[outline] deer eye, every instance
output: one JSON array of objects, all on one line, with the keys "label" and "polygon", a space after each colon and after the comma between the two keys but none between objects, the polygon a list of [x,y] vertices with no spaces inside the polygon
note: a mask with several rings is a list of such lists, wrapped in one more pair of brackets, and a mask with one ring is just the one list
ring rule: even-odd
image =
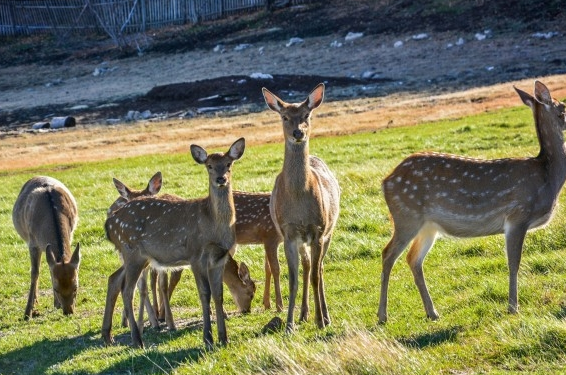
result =
[{"label": "deer eye", "polygon": [[229,161],[226,165],[227,169],[228,168],[230,167],[232,163],[230,162]]},{"label": "deer eye", "polygon": [[207,166],[209,170],[213,170],[211,169],[213,168],[211,164],[208,164]]},{"label": "deer eye", "polygon": [[288,122],[289,121],[289,117],[288,116],[284,116],[284,114],[282,117],[283,121]]}]

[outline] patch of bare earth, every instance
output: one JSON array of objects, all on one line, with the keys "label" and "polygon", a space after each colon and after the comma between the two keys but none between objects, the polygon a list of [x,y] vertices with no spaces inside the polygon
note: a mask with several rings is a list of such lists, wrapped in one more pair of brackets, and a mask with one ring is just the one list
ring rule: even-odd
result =
[{"label": "patch of bare earth", "polygon": [[[126,125],[104,126],[83,126],[45,133],[25,133],[0,139],[0,158],[2,171],[50,164],[93,161],[150,154],[188,152],[189,144],[196,143],[211,147],[224,147],[238,137],[246,137],[248,144],[258,144],[281,141],[280,119],[269,110],[258,113],[244,114],[239,116],[186,119],[173,119],[155,122],[147,121]],[[522,105],[513,88],[513,84],[529,92],[532,88],[533,79],[476,88],[454,93],[433,95],[423,94],[395,94],[383,97],[327,102],[315,112],[313,123],[315,136],[328,135],[338,135],[372,131],[394,126],[409,126],[442,119],[453,119],[506,107]],[[566,98],[566,75],[544,77],[543,81],[557,98]]]}]

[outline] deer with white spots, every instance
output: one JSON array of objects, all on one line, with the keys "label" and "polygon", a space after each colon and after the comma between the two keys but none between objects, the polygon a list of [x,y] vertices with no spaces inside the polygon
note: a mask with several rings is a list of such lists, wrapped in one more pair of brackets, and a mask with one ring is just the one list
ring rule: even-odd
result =
[{"label": "deer with white spots", "polygon": [[[148,267],[143,272],[138,282],[138,288],[140,292],[140,300],[145,302],[140,304],[138,315],[138,329],[143,333],[143,321],[144,305],[148,312],[149,320],[152,327],[159,327],[158,317],[165,320],[168,328],[172,330],[176,329],[173,317],[166,312],[163,301],[158,305],[157,286],[157,280],[159,280],[159,286],[160,298],[168,294],[167,272],[163,270],[159,272],[159,279],[157,270],[151,270],[151,278],[153,306],[149,300],[147,293],[147,275]],[[248,267],[243,262],[239,264],[229,255],[224,271],[223,280],[227,285],[240,312],[246,313],[250,311],[256,286],[250,275]],[[146,189],[140,190],[132,189],[120,181],[114,178],[114,184],[120,195],[108,210],[108,217],[112,216],[114,212],[121,208],[128,202],[136,198],[156,195],[162,187],[162,172],[157,172],[149,181]],[[123,266],[109,277],[109,284],[114,293],[109,293],[106,305],[104,322],[106,326],[111,325],[112,314],[124,277]],[[169,301],[170,299],[171,287],[176,287],[183,270],[172,270],[171,275],[171,280],[175,279],[175,285],[169,285]],[[161,196],[173,200],[182,200],[182,198],[169,194]],[[127,315],[123,313],[123,325],[127,327]]]},{"label": "deer with white spots", "polygon": [[271,216],[277,229],[282,235],[289,271],[289,302],[286,326],[287,333],[294,331],[294,309],[298,286],[299,253],[303,269],[303,289],[300,321],[306,321],[309,313],[309,281],[312,283],[315,307],[315,322],[319,328],[323,328],[331,323],[325,296],[323,276],[323,259],[330,245],[331,239],[339,214],[340,190],[338,182],[323,160],[309,154],[309,141],[311,133],[311,112],[322,104],[324,96],[324,84],[319,84],[302,103],[287,103],[263,87],[263,94],[268,107],[281,116],[285,147],[283,167],[275,182],[270,203]]},{"label": "deer with white spots", "polygon": [[[271,193],[233,191],[233,195],[236,212],[236,242],[241,245],[254,244],[263,244],[265,251],[265,260],[264,264],[265,274],[265,285],[263,299],[263,304],[265,309],[271,309],[270,289],[271,279],[272,276],[274,286],[276,307],[277,311],[282,311],[283,305],[280,287],[280,268],[278,258],[278,247],[282,240],[281,236],[276,229],[270,215],[269,205]],[[169,300],[181,276],[182,270],[171,272],[167,296]],[[159,317],[164,315],[160,308]]]},{"label": "deer with white spots", "polygon": [[71,193],[64,184],[54,178],[43,176],[39,176],[31,179],[24,184],[15,203],[12,215],[13,223],[17,232],[27,243],[31,259],[31,282],[29,294],[24,316],[25,321],[30,318],[36,313],[32,311],[37,302],[39,273],[41,254],[45,252],[51,275],[54,299],[54,306],[61,309],[65,315],[73,314],[79,282],[80,248],[78,243],[73,253],[71,246],[72,239],[78,220],[78,211],[75,199]]},{"label": "deer with white spots", "polygon": [[431,153],[416,153],[405,159],[383,181],[382,188],[391,216],[394,228],[393,236],[382,252],[381,289],[378,316],[380,322],[386,322],[389,279],[392,267],[407,245],[412,242],[407,258],[428,317],[435,320],[439,317],[427,288],[422,267],[426,255],[433,245],[438,234],[443,233],[457,237],[476,237],[504,233],[509,276],[508,312],[518,313],[517,277],[520,264],[523,243],[528,230],[546,224],[550,219],[560,191],[566,178],[566,155],[564,147],[563,132],[565,128],[565,105],[552,98],[547,86],[536,80],[534,87],[534,96],[515,88],[524,104],[530,107],[533,113],[540,151],[536,157],[481,160],[445,154]]},{"label": "deer with white spots", "polygon": [[[222,345],[228,342],[225,320],[223,313],[223,288],[222,281],[224,270],[230,251],[235,246],[235,211],[231,183],[231,175],[233,162],[241,158],[245,148],[245,140],[241,137],[224,153],[207,154],[206,150],[196,145],[191,145],[191,153],[195,161],[207,168],[209,180],[209,193],[207,197],[190,200],[182,200],[156,196],[140,197],[130,201],[112,215],[105,223],[105,230],[108,238],[116,247],[123,257],[124,283],[121,291],[130,327],[133,345],[137,347],[143,347],[142,337],[134,319],[132,302],[135,286],[143,270],[149,265],[156,269],[177,269],[190,267],[194,275],[202,307],[203,325],[203,340],[206,348],[212,348],[213,344],[210,303],[212,298],[215,304],[218,339]],[[113,341],[111,334],[111,324],[105,319],[102,329],[103,337],[108,344]],[[107,295],[117,292],[109,286]],[[171,311],[167,299],[164,299],[167,309]]]}]

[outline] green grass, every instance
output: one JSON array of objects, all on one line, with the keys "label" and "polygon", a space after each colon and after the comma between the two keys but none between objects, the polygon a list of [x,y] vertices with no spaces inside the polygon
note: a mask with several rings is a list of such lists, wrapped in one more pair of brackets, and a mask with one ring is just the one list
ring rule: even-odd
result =
[{"label": "green grass", "polygon": [[[119,344],[106,348],[101,340],[100,331],[108,276],[119,266],[118,256],[104,235],[103,225],[107,208],[117,196],[110,178],[116,177],[133,187],[142,188],[157,169],[164,172],[163,192],[192,197],[206,194],[206,171],[192,160],[188,152],[181,154],[148,156],[94,163],[58,165],[20,171],[0,172],[0,254],[5,261],[0,269],[2,313],[0,317],[0,374],[156,374],[167,373],[190,374],[391,374],[562,373],[566,362],[566,308],[565,283],[566,235],[562,226],[565,214],[560,206],[548,227],[527,234],[519,278],[520,315],[506,314],[508,278],[502,235],[475,239],[439,239],[424,262],[428,285],[442,319],[433,323],[427,319],[410,271],[402,258],[394,268],[390,286],[389,323],[377,325],[377,310],[381,252],[392,231],[380,186],[382,178],[409,153],[420,150],[434,150],[484,158],[536,155],[538,145],[529,108],[519,107],[462,119],[355,135],[312,139],[311,152],[323,158],[339,178],[342,190],[341,213],[335,236],[325,262],[325,285],[333,325],[323,330],[316,329],[312,318],[292,335],[281,333],[261,335],[261,328],[277,313],[263,310],[261,303],[263,285],[260,281],[252,313],[243,317],[232,313],[227,323],[230,345],[208,352],[203,349],[197,291],[189,271],[185,273],[171,303],[180,328],[174,332],[144,331],[145,350],[131,348],[129,330],[120,327],[121,300],[117,304],[113,328]],[[42,261],[39,303],[40,316],[28,322],[22,320],[29,286],[29,259],[25,245],[15,232],[11,220],[11,208],[24,181],[37,174],[48,174],[63,181],[77,197],[81,219],[74,239],[82,244],[81,284],[76,315],[68,317],[53,309],[47,265]],[[255,191],[270,190],[282,163],[283,144],[250,147],[234,168],[234,185],[237,189]],[[263,247],[241,246],[236,257],[247,262],[255,279],[263,281]],[[286,262],[280,249],[284,302],[288,296]],[[226,310],[234,312],[235,306],[226,292]]]}]

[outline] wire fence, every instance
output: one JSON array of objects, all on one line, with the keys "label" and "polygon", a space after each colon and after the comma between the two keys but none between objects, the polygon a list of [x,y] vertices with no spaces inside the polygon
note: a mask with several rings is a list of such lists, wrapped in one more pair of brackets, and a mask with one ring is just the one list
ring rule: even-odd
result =
[{"label": "wire fence", "polygon": [[96,32],[104,32],[113,37],[126,34],[137,33],[170,25],[191,23],[222,18],[233,14],[254,11],[273,6],[296,5],[314,2],[313,0],[18,0],[12,1],[0,0],[0,35],[28,35],[40,32],[51,32],[56,34],[77,32],[81,33]]}]

